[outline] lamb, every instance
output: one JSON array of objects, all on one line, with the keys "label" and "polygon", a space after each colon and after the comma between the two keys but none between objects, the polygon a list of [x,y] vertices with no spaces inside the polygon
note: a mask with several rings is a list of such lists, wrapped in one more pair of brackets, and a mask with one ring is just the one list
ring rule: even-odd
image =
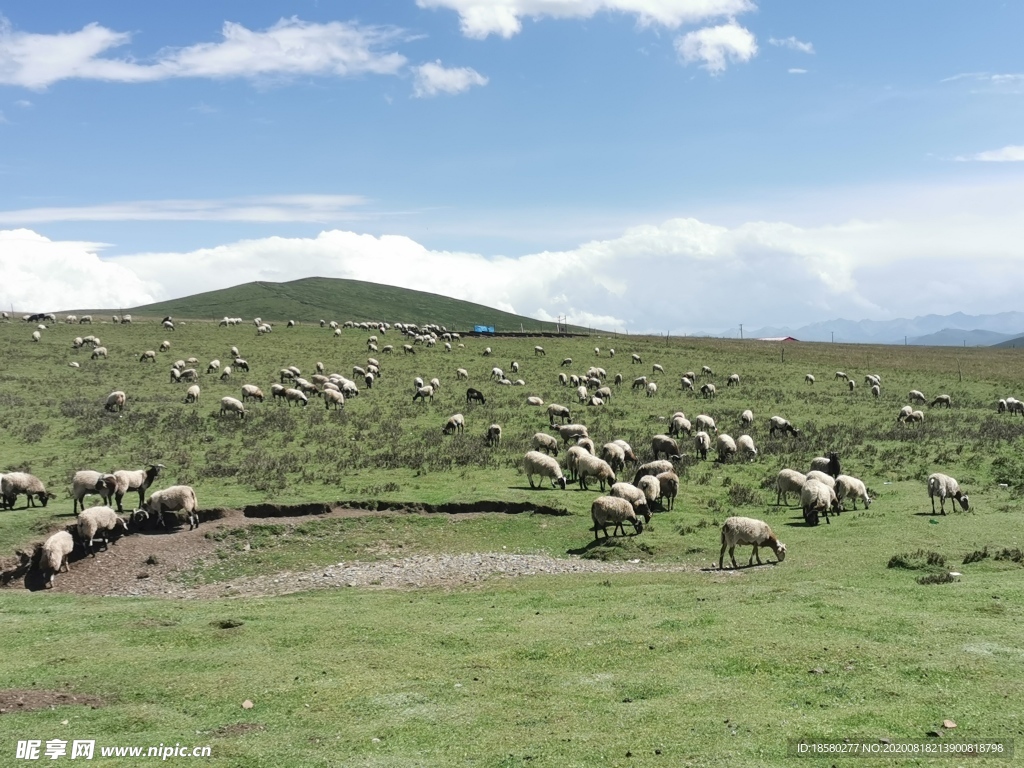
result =
[{"label": "lamb", "polygon": [[728,378],[726,383],[727,387],[740,384],[740,378],[738,374],[734,373],[728,376]]},{"label": "lamb", "polygon": [[712,399],[716,397],[716,388],[714,384],[710,383],[706,383],[701,387],[700,391],[702,395],[706,399]]},{"label": "lamb", "polygon": [[604,492],[606,483],[609,488],[616,482],[616,477],[614,472],[607,462],[588,453],[578,457],[576,465],[579,483],[582,490],[588,490],[587,477],[597,478],[601,489]]},{"label": "lamb", "polygon": [[0,493],[8,509],[13,509],[18,495],[25,494],[27,507],[36,507],[35,500],[45,507],[50,498],[42,481],[37,477],[26,472],[9,472],[4,475],[0,475]]},{"label": "lamb", "polygon": [[255,400],[259,402],[264,402],[264,394],[258,386],[250,384],[246,384],[242,386],[242,401]]},{"label": "lamb", "polygon": [[532,442],[532,447],[534,451],[541,451],[545,453],[549,452],[554,456],[558,456],[558,441],[552,436],[542,432],[538,432],[533,435]]},{"label": "lamb", "polygon": [[763,521],[751,518],[734,516],[727,519],[724,523],[721,530],[721,547],[719,565],[720,570],[724,568],[724,554],[728,548],[734,570],[738,567],[734,554],[735,546],[740,545],[753,545],[753,550],[747,566],[752,566],[756,557],[758,565],[762,564],[759,555],[759,547],[766,546],[772,549],[779,563],[783,562],[787,554],[786,545],[780,542],[774,534],[768,524]]},{"label": "lamb", "polygon": [[135,470],[119,470],[112,473],[116,481],[115,499],[119,513],[123,511],[122,500],[126,492],[135,491],[139,493],[139,506],[143,503],[145,493],[159,475],[164,466],[163,464],[154,464],[145,469]]},{"label": "lamb", "polygon": [[442,435],[448,435],[458,433],[460,434],[464,432],[465,420],[462,414],[457,413],[450,417],[445,425],[442,429]]},{"label": "lamb", "polygon": [[791,469],[783,469],[779,471],[776,479],[777,493],[777,505],[788,505],[787,497],[789,493],[793,493],[800,494],[807,479],[806,475]]},{"label": "lamb", "polygon": [[872,385],[870,390],[872,395],[876,398],[880,397],[880,387],[877,385]]},{"label": "lamb", "polygon": [[865,484],[859,479],[848,475],[840,475],[836,480],[836,494],[841,506],[843,502],[846,498],[853,498],[853,507],[856,511],[858,498],[863,501],[865,509],[869,508],[871,500],[867,492]]},{"label": "lamb", "polygon": [[40,554],[39,568],[46,576],[46,588],[52,588],[56,574],[60,572],[68,572],[68,557],[74,550],[74,541],[70,533],[66,531],[59,531],[48,538],[42,546]]},{"label": "lamb", "polygon": [[709,449],[710,451],[711,442],[710,437],[706,431],[698,431],[694,438],[695,451],[702,460],[706,460]]},{"label": "lamb", "polygon": [[829,511],[839,512],[839,503],[834,490],[823,483],[812,478],[808,478],[801,491],[801,505],[805,522],[809,526],[816,526],[819,521],[819,515],[824,514],[826,523],[830,524]]},{"label": "lamb", "polygon": [[524,469],[531,489],[535,488],[532,478],[535,474],[541,478],[545,477],[550,478],[552,487],[556,486],[564,490],[566,486],[566,480],[557,461],[546,454],[535,451],[528,451],[524,457]]},{"label": "lamb", "polygon": [[616,471],[623,469],[625,465],[625,455],[622,447],[614,443],[607,443],[602,446],[601,458],[605,461]]},{"label": "lamb", "polygon": [[945,499],[949,497],[959,502],[964,511],[969,511],[969,497],[962,492],[957,481],[950,476],[940,473],[934,473],[928,477],[928,489],[932,507],[932,514],[935,515],[934,502],[935,495],[939,497],[941,514],[945,516],[944,505]]},{"label": "lamb", "polygon": [[665,454],[665,458],[669,459],[673,457],[679,458],[682,455],[677,441],[668,435],[660,434],[652,437],[652,452],[656,461],[661,453]]},{"label": "lamb", "polygon": [[79,510],[84,509],[84,498],[89,495],[99,495],[103,500],[104,505],[109,504],[109,500],[116,490],[116,478],[112,475],[89,470],[80,470],[75,473],[72,479],[73,514],[77,515]]},{"label": "lamb", "polygon": [[33,342],[39,342],[41,339],[41,333],[37,330],[33,332],[31,337]]},{"label": "lamb", "polygon": [[735,440],[730,436],[724,433],[717,436],[716,447],[718,455],[718,462],[724,463],[737,453],[737,446]]},{"label": "lamb", "polygon": [[103,542],[104,549],[107,549],[109,543],[108,534],[120,530],[127,534],[128,528],[124,519],[120,517],[108,506],[96,506],[83,510],[77,519],[77,532],[87,553],[96,556],[93,547],[93,540],[99,535]]},{"label": "lamb", "polygon": [[627,500],[631,505],[635,513],[639,516],[644,517],[645,522],[649,522],[651,517],[651,513],[645,493],[637,487],[629,483],[623,482],[618,482],[613,484],[609,492],[610,496]]},{"label": "lamb", "polygon": [[904,405],[901,409],[897,416],[897,422],[903,422],[909,419],[913,412],[913,408],[909,405]]},{"label": "lamb", "polygon": [[177,485],[153,493],[148,501],[142,505],[142,510],[147,517],[152,514],[157,516],[162,525],[166,526],[164,515],[168,512],[185,512],[188,517],[190,530],[198,528],[199,522],[197,497],[193,488],[185,485]]},{"label": "lamb", "polygon": [[608,536],[607,527],[613,525],[613,533],[620,530],[625,535],[623,524],[628,521],[632,523],[636,534],[642,533],[643,524],[638,518],[631,503],[626,499],[613,496],[600,496],[592,503],[591,514],[594,527],[595,541],[599,539],[598,530],[603,531],[607,540]]},{"label": "lamb", "polygon": [[589,437],[588,429],[585,425],[579,424],[569,424],[567,425],[560,425],[555,428],[564,444],[568,444],[569,441],[583,437]]},{"label": "lamb", "polygon": [[655,396],[657,392],[657,384],[654,382],[649,382],[646,387],[646,396],[651,397]]},{"label": "lamb", "polygon": [[749,435],[745,434],[736,439],[736,444],[740,455],[750,460],[748,461],[754,461],[758,453],[752,438]]},{"label": "lamb", "polygon": [[[662,506],[670,510],[674,508],[674,503],[675,499],[678,494],[679,484],[679,476],[673,471],[659,473],[656,477],[660,488],[659,492]],[[667,500],[667,505],[664,501]]]},{"label": "lamb", "polygon": [[485,437],[485,441],[488,446],[496,446],[501,443],[502,429],[500,424],[491,424],[489,427]]},{"label": "lamb", "polygon": [[186,393],[184,403],[198,403],[200,396],[200,387],[194,384],[189,387]]},{"label": "lamb", "polygon": [[681,433],[685,432],[688,436],[691,433],[692,427],[691,423],[685,417],[681,412],[680,412],[673,415],[669,428],[669,435],[678,437]]},{"label": "lamb", "polygon": [[433,403],[434,388],[429,385],[425,386],[419,387],[413,397],[413,402],[419,399],[425,402],[428,397]]},{"label": "lamb", "polygon": [[122,411],[126,401],[126,394],[122,391],[117,390],[109,394],[105,400],[105,410],[112,412],[116,410],[118,411]]},{"label": "lamb", "polygon": [[681,389],[684,390],[694,391],[694,387],[693,380],[687,376],[681,377]]},{"label": "lamb", "polygon": [[910,390],[908,398],[911,402],[918,402],[923,404],[928,400],[923,393],[917,390]]},{"label": "lamb", "polygon": [[304,408],[308,403],[308,396],[300,389],[290,388],[285,390],[284,395],[285,400],[290,406],[294,403],[300,403]]},{"label": "lamb", "polygon": [[[232,397],[222,397],[219,415],[222,416],[226,413],[237,414],[241,420],[245,418],[245,407],[243,403]],[[298,390],[286,390],[286,392],[294,392]]]},{"label": "lamb", "polygon": [[510,370],[514,373],[518,373],[520,367],[517,361],[512,361],[510,365]]},{"label": "lamb", "polygon": [[344,407],[345,398],[341,391],[325,388],[322,393],[325,404],[325,407],[328,411],[333,403],[336,409]]},{"label": "lamb", "polygon": [[555,419],[558,418],[563,424],[567,421],[571,419],[571,414],[570,409],[559,404],[552,403],[548,405],[547,410],[551,426],[555,426]]},{"label": "lamb", "polygon": [[740,417],[741,425],[746,426],[752,425],[754,420],[754,416],[752,410],[747,409],[742,412]]},{"label": "lamb", "polygon": [[931,402],[929,407],[934,407],[937,405],[941,406],[945,405],[947,409],[951,407],[951,396],[943,394],[938,396]]},{"label": "lamb", "polygon": [[[850,392],[854,391],[856,386],[856,382],[853,380],[849,380],[848,383],[848,388]],[[877,387],[879,385],[872,385]]]},{"label": "lamb", "polygon": [[805,382],[811,385],[815,384],[815,377],[811,374],[809,373],[805,375]]},{"label": "lamb", "polygon": [[225,366],[220,376],[220,380],[223,381],[228,380],[231,376],[233,371],[231,366]]},{"label": "lamb", "polygon": [[589,393],[587,387],[582,385],[578,387],[576,392],[579,403],[585,403],[589,397]]},{"label": "lamb", "polygon": [[655,476],[665,472],[674,471],[674,466],[672,462],[668,460],[656,460],[641,465],[635,472],[632,482],[634,486],[638,485],[641,478],[645,476]]},{"label": "lamb", "polygon": [[841,468],[838,455],[834,452],[829,452],[826,457],[816,457],[811,460],[811,470],[816,470],[824,472],[834,478],[838,477],[841,472]]},{"label": "lamb", "polygon": [[703,431],[711,433],[717,433],[717,428],[713,418],[704,414],[696,416],[695,424],[699,431]]}]

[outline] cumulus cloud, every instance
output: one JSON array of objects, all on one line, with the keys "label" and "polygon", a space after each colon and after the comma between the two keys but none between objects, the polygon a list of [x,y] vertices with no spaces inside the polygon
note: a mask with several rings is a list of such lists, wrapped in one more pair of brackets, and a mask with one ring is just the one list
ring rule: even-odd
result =
[{"label": "cumulus cloud", "polygon": [[155,301],[156,292],[132,270],[99,257],[100,244],[51,240],[30,230],[0,230],[0,272],[4,277],[0,284],[0,305],[22,311],[37,311],[78,308],[131,306]]},{"label": "cumulus cloud", "polygon": [[955,159],[961,162],[975,161],[986,162],[1024,162],[1024,145],[1009,145],[999,149],[986,151],[967,156],[960,156]]},{"label": "cumulus cloud", "polygon": [[719,74],[727,68],[729,62],[747,62],[758,53],[758,49],[754,35],[748,30],[731,20],[729,23],[713,27],[708,27],[690,32],[676,39],[675,48],[685,64],[696,63],[713,74]]},{"label": "cumulus cloud", "polygon": [[419,98],[430,97],[442,94],[457,94],[465,91],[474,86],[485,86],[489,79],[471,68],[446,68],[438,61],[414,67],[414,96]]},{"label": "cumulus cloud", "polygon": [[417,5],[423,8],[452,10],[458,13],[463,34],[469,38],[483,39],[494,33],[507,39],[521,32],[521,18],[589,18],[600,12],[617,12],[636,16],[641,25],[659,25],[674,29],[684,24],[694,24],[716,18],[731,17],[753,10],[756,6],[751,0],[554,0],[437,0],[417,0]]},{"label": "cumulus cloud", "polygon": [[773,37],[769,38],[769,43],[774,46],[783,47],[800,52],[810,54],[814,54],[815,52],[811,43],[799,41],[794,35],[787,38],[779,39]]},{"label": "cumulus cloud", "polygon": [[235,22],[224,22],[221,41],[159,51],[150,63],[139,62],[128,54],[119,58],[107,55],[131,42],[131,33],[114,31],[94,22],[70,33],[36,34],[14,30],[8,20],[0,18],[0,83],[41,90],[56,82],[71,78],[126,82],[148,82],[172,78],[204,78],[219,79],[317,75],[341,77],[364,74],[396,74],[408,63],[403,55],[388,50],[404,33],[392,27],[365,26],[346,22],[309,23],[292,16],[262,31],[251,30]]}]

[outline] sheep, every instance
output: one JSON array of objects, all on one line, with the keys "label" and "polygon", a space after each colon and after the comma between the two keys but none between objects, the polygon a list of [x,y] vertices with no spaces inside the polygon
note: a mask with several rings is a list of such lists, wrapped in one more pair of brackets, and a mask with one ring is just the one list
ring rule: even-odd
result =
[{"label": "sheep", "polygon": [[[120,319],[120,324],[132,324],[132,314],[124,314]],[[91,324],[91,317],[89,321]],[[88,317],[87,315],[83,317]]]},{"label": "sheep", "polygon": [[616,387],[621,386],[621,385],[623,381],[623,377],[621,373],[619,373],[615,375],[614,379],[614,383]]},{"label": "sheep", "polygon": [[653,364],[652,371],[652,375],[655,373],[663,373],[665,372],[663,367],[659,364]]},{"label": "sheep", "polygon": [[624,457],[627,462],[635,463],[637,459],[635,454],[629,443],[621,439],[617,439],[612,441],[615,444],[619,446],[623,449]]},{"label": "sheep", "polygon": [[409,344],[403,344],[403,351],[405,355],[411,354],[415,355],[415,349]]},{"label": "sheep", "polygon": [[174,323],[170,320],[164,320],[162,323],[162,327],[166,330],[174,331],[175,329]]},{"label": "sheep", "polygon": [[937,405],[941,406],[945,405],[947,409],[951,407],[951,396],[943,394],[938,396],[930,403],[929,407],[934,407]]},{"label": "sheep", "polygon": [[647,475],[639,479],[637,488],[643,492],[649,507],[659,501],[661,493],[661,484],[657,477],[652,475]]},{"label": "sheep", "polygon": [[668,460],[655,460],[641,465],[636,471],[633,478],[632,483],[636,487],[639,483],[640,479],[646,476],[655,476],[665,472],[674,471],[674,466],[672,462]]},{"label": "sheep", "polygon": [[344,406],[345,399],[343,394],[339,391],[325,388],[322,393],[325,404],[325,407],[328,411],[333,403],[336,410],[339,408]]},{"label": "sheep", "polygon": [[[535,451],[528,451],[524,457],[524,468],[531,490],[535,487],[532,479],[533,475],[550,478],[552,487],[558,486],[564,491],[566,487],[566,480],[557,461],[546,454]],[[536,487],[540,487],[539,481]]]},{"label": "sheep", "polygon": [[869,385],[879,385],[880,387],[881,381],[880,376],[870,374],[865,376],[864,384]]},{"label": "sheep", "polygon": [[606,403],[603,399],[595,395],[589,398],[586,403],[587,406],[598,407],[602,406]]},{"label": "sheep", "polygon": [[1019,414],[1024,416],[1024,401],[1020,401],[1013,398],[1007,398],[1007,409],[1010,414]]},{"label": "sheep", "polygon": [[601,457],[606,462],[616,471],[623,469],[625,465],[625,455],[622,447],[614,443],[607,443],[602,446]]},{"label": "sheep", "polygon": [[[854,391],[856,386],[856,382],[853,380],[849,380],[848,383],[848,388],[850,392]],[[874,385],[872,386],[876,386],[878,385]]]},{"label": "sheep", "polygon": [[709,377],[714,376],[712,369],[709,366],[705,365],[702,368],[701,375]]},{"label": "sheep", "polygon": [[711,399],[715,398],[717,393],[715,385],[711,383],[705,383],[700,390],[702,396],[706,399],[712,398]]},{"label": "sheep", "polygon": [[456,372],[456,380],[468,380],[469,376],[468,371],[463,368],[459,368]]},{"label": "sheep", "polygon": [[510,366],[510,370],[514,373],[518,373],[520,367],[518,362],[514,361],[512,361]]},{"label": "sheep", "polygon": [[830,524],[829,511],[839,512],[839,503],[834,490],[825,484],[815,479],[809,477],[801,490],[801,505],[805,522],[809,526],[816,526],[819,521],[819,515],[824,514],[826,523]]},{"label": "sheep", "polygon": [[80,364],[76,361],[73,361],[68,363],[69,367],[76,368],[80,368]]},{"label": "sheep", "polygon": [[606,482],[609,488],[617,480],[614,472],[607,462],[588,453],[578,457],[576,464],[578,479],[581,489],[588,490],[587,477],[597,478],[603,493]]},{"label": "sheep", "polygon": [[482,356],[488,356],[492,355],[492,348],[489,346],[483,350]]},{"label": "sheep", "polygon": [[180,371],[180,381],[191,381],[193,382],[198,381],[199,376],[198,371],[194,368],[188,368]]},{"label": "sheep", "polygon": [[568,386],[568,378],[565,373],[558,373],[558,379],[560,386]]},{"label": "sheep", "polygon": [[242,401],[255,400],[262,403],[264,400],[264,394],[258,386],[250,384],[246,384],[242,386]]},{"label": "sheep", "polygon": [[[414,390],[426,385],[422,377],[418,376],[414,378]],[[358,366],[353,368],[353,375],[364,376],[366,373],[364,369]]]},{"label": "sheep", "polygon": [[145,493],[157,478],[164,467],[164,464],[153,464],[144,469],[136,470],[119,470],[112,473],[116,483],[114,496],[117,507],[119,513],[123,511],[122,504],[122,499],[127,492],[136,491],[139,495],[139,506],[143,503]]},{"label": "sheep", "polygon": [[90,470],[80,470],[75,473],[72,479],[73,514],[77,515],[80,510],[84,510],[84,497],[91,495],[98,495],[102,498],[104,506],[108,504],[116,490],[116,478],[112,475]]},{"label": "sheep", "polygon": [[928,490],[931,501],[933,515],[935,514],[934,499],[937,495],[940,499],[940,513],[945,516],[944,505],[945,499],[949,497],[959,502],[964,511],[969,511],[969,497],[962,492],[957,481],[950,476],[940,473],[934,473],[928,477]]},{"label": "sheep", "polygon": [[805,375],[805,383],[812,385],[815,383],[815,377],[811,374],[809,373]]},{"label": "sheep", "polygon": [[117,531],[128,532],[128,526],[124,519],[118,516],[110,506],[96,506],[83,510],[79,516],[76,524],[78,535],[87,553],[96,556],[92,544],[97,535],[101,537],[105,550],[109,545],[108,534]]},{"label": "sheep", "polygon": [[82,337],[75,337],[72,342],[72,349],[78,349],[84,345],[84,341]]},{"label": "sheep", "polygon": [[688,435],[691,433],[692,427],[691,423],[685,417],[681,412],[674,414],[670,422],[668,434],[677,437],[684,432]]},{"label": "sheep", "polygon": [[923,404],[928,400],[923,393],[917,390],[912,390],[909,392],[908,399],[912,402],[918,402]]},{"label": "sheep", "polygon": [[705,460],[707,459],[707,455],[711,445],[710,437],[706,431],[698,431],[694,437],[694,442],[695,450],[700,459]]},{"label": "sheep", "polygon": [[870,390],[872,395],[876,398],[880,397],[880,387],[877,385],[872,385]]},{"label": "sheep", "polygon": [[160,346],[160,351],[163,352],[169,351],[171,347],[171,342],[168,340],[164,340]]},{"label": "sheep", "polygon": [[787,553],[786,545],[780,542],[772,531],[769,525],[763,521],[751,518],[735,516],[727,518],[722,527],[720,539],[721,545],[719,564],[719,570],[724,569],[724,555],[727,549],[734,569],[738,568],[734,554],[735,546],[740,545],[752,545],[753,550],[747,566],[752,566],[756,557],[758,565],[762,564],[759,555],[759,547],[766,546],[772,549],[779,563],[783,562]]},{"label": "sheep", "polygon": [[413,397],[413,402],[420,398],[424,403],[428,397],[433,403],[434,388],[429,385],[425,386],[419,387]]},{"label": "sheep", "polygon": [[191,385],[186,392],[184,403],[198,403],[200,398],[200,387],[197,385]]},{"label": "sheep", "polygon": [[750,461],[754,461],[758,453],[752,438],[746,434],[742,434],[736,441],[737,446],[739,453]]},{"label": "sheep", "polygon": [[849,380],[849,376],[844,372],[838,370],[835,374],[834,380],[838,380],[841,379],[845,380]]},{"label": "sheep", "polygon": [[776,479],[777,493],[777,506],[788,505],[787,497],[789,493],[793,493],[800,494],[807,479],[806,475],[791,469],[783,469],[779,471]]},{"label": "sheep", "polygon": [[550,452],[554,456],[558,456],[558,441],[552,436],[542,432],[538,432],[533,435],[531,443],[534,451]]},{"label": "sheep", "polygon": [[681,377],[681,389],[683,390],[694,391],[694,387],[693,380],[686,376]]},{"label": "sheep", "polygon": [[[225,413],[237,414],[241,420],[245,418],[245,408],[244,404],[235,398],[231,397],[222,397],[219,415],[223,417]],[[294,390],[285,390],[288,391],[296,391]]]},{"label": "sheep", "polygon": [[836,486],[836,478],[820,470],[813,469],[807,472],[806,476],[808,480],[813,479],[820,482],[834,490]]},{"label": "sheep", "polygon": [[41,333],[37,330],[33,332],[31,337],[33,342],[39,342],[41,339]]},{"label": "sheep", "polygon": [[578,445],[573,445],[567,450],[564,465],[567,478],[571,481],[578,480],[577,464],[579,457],[589,453],[586,447]]},{"label": "sheep", "polygon": [[645,522],[649,522],[651,517],[651,513],[645,493],[639,488],[629,483],[623,482],[617,482],[612,485],[608,495],[614,497],[624,499],[630,503],[635,513],[645,519]]},{"label": "sheep", "polygon": [[218,359],[212,359],[208,365],[206,373],[209,374],[219,370],[221,367],[221,361]]},{"label": "sheep", "polygon": [[608,538],[607,526],[613,525],[613,534],[620,529],[625,536],[623,525],[626,521],[631,522],[637,535],[643,532],[643,524],[637,517],[632,504],[626,499],[613,496],[600,496],[592,503],[591,512],[594,529],[595,541],[599,539],[598,530],[603,531],[606,539]]},{"label": "sheep", "polygon": [[614,358],[615,354],[615,352],[614,348],[610,348],[609,351],[609,357],[610,357]]},{"label": "sheep", "polygon": [[451,416],[447,421],[445,425],[442,429],[442,435],[448,435],[458,433],[460,434],[464,432],[465,420],[463,415],[458,413]]},{"label": "sheep", "polygon": [[495,446],[499,445],[501,441],[502,431],[501,425],[496,423],[489,426],[485,437],[485,441],[488,446]]},{"label": "sheep", "polygon": [[843,502],[846,498],[853,498],[853,507],[855,511],[858,498],[863,501],[865,509],[869,508],[871,500],[867,492],[865,484],[860,479],[847,475],[840,475],[836,480],[836,494],[842,508]]},{"label": "sheep", "polygon": [[698,429],[699,430],[711,433],[717,433],[717,428],[713,418],[704,414],[696,416],[695,424]]},{"label": "sheep", "polygon": [[642,359],[639,354],[633,353],[631,357],[632,364],[642,364]]},{"label": "sheep", "polygon": [[824,472],[834,478],[838,477],[841,472],[841,468],[838,455],[834,452],[829,452],[827,456],[823,457],[819,456],[812,459],[811,464],[811,471],[816,470]]},{"label": "sheep", "polygon": [[909,405],[904,405],[900,410],[897,416],[897,422],[903,422],[909,419],[913,412],[913,408]]},{"label": "sheep", "polygon": [[299,403],[304,407],[308,405],[308,396],[300,389],[290,388],[285,390],[284,397],[290,407],[293,403]]},{"label": "sheep", "polygon": [[498,380],[505,378],[503,370],[499,367],[493,367],[490,376],[490,378]]},{"label": "sheep", "polygon": [[112,412],[116,410],[118,411],[122,411],[126,401],[126,394],[122,391],[119,390],[112,392],[106,397],[104,405],[105,410]]},{"label": "sheep", "polygon": [[532,406],[539,407],[544,405],[544,402],[542,398],[535,396],[531,396],[527,398],[526,403],[527,405]]},{"label": "sheep", "polygon": [[576,392],[579,403],[585,403],[589,397],[589,393],[587,387],[582,385],[577,388]]},{"label": "sheep", "polygon": [[241,358],[236,355],[233,360],[233,366],[237,369],[247,372],[251,371],[248,363],[245,359]]},{"label": "sheep", "polygon": [[924,423],[924,416],[923,412],[919,410],[915,410],[907,417],[906,421],[909,423]]},{"label": "sheep", "polygon": [[94,360],[103,357],[101,358],[108,359],[108,351],[106,347],[102,346],[98,346],[93,349],[93,351],[90,358]]},{"label": "sheep", "polygon": [[272,399],[277,399],[284,400],[285,387],[279,384],[275,383],[271,385],[271,395]]},{"label": "sheep", "polygon": [[566,367],[570,366],[574,363],[573,362],[572,358],[564,358],[560,364],[560,367]]},{"label": "sheep", "polygon": [[654,382],[649,382],[646,387],[646,396],[651,397],[655,396],[657,392],[657,384]]},{"label": "sheep", "polygon": [[570,409],[559,404],[552,403],[548,405],[547,410],[551,426],[555,426],[555,419],[557,418],[563,423],[571,419],[571,414]]},{"label": "sheep", "polygon": [[473,388],[468,388],[466,392],[466,400],[467,404],[473,401],[479,402],[481,405],[486,404],[485,396],[479,391]]},{"label": "sheep", "polygon": [[60,572],[68,572],[68,557],[74,550],[74,541],[70,533],[66,531],[59,531],[48,538],[41,547],[39,563],[39,568],[46,576],[46,588],[52,588],[56,574]]},{"label": "sheep", "polygon": [[546,353],[543,347],[538,345],[534,347],[534,352],[535,356],[546,356]]},{"label": "sheep", "polygon": [[670,510],[674,508],[674,502],[679,490],[679,476],[673,471],[659,473],[656,477],[659,484],[659,496],[662,507]]},{"label": "sheep", "polygon": [[231,376],[233,371],[231,366],[225,366],[220,376],[220,380],[223,381],[228,380]]},{"label": "sheep", "polygon": [[199,522],[197,497],[193,488],[185,485],[177,485],[153,493],[148,501],[140,508],[146,516],[153,515],[157,516],[162,525],[166,526],[165,513],[170,512],[184,512],[188,515],[189,531],[198,528]]},{"label": "sheep", "polygon": [[553,428],[558,432],[564,444],[568,444],[569,440],[574,440],[583,437],[589,437],[588,429],[585,425],[579,424],[569,424],[567,425],[560,425]]},{"label": "sheep", "polygon": [[149,361],[156,363],[156,352],[152,350],[147,350],[140,355],[139,361],[140,363]]},{"label": "sheep", "polygon": [[678,442],[673,438],[667,435],[661,434],[652,437],[652,452],[656,461],[663,452],[667,460],[673,457],[679,458],[681,454]]},{"label": "sheep", "polygon": [[752,410],[747,409],[742,412],[740,416],[740,421],[742,426],[748,426],[752,425],[754,420],[754,416]]},{"label": "sheep", "polygon": [[647,383],[647,376],[641,376],[633,380],[632,387],[633,390],[646,388]]},{"label": "sheep", "polygon": [[724,463],[737,453],[737,446],[735,440],[729,435],[723,433],[718,435],[716,442],[716,450],[718,454],[718,462]]}]

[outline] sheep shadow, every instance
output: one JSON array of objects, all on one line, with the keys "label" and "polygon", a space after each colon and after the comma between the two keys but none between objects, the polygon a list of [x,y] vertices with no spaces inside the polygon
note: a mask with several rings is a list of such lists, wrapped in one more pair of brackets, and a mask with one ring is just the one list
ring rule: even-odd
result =
[{"label": "sheep shadow", "polygon": [[712,573],[733,572],[770,567],[774,567],[780,564],[776,561],[769,561],[758,564],[740,564],[735,567],[728,566],[720,568],[713,566],[701,568],[701,572]]},{"label": "sheep shadow", "polygon": [[624,536],[613,536],[606,538],[595,539],[588,542],[585,546],[578,548],[566,550],[566,554],[570,555],[581,556],[589,553],[600,547],[607,546],[606,542],[626,541],[641,534],[635,533],[629,533]]}]

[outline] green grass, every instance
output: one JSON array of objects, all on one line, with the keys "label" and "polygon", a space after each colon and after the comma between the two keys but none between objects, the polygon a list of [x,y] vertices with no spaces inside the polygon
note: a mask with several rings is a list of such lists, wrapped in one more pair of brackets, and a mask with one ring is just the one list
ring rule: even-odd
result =
[{"label": "green grass", "polygon": [[[338,340],[318,327],[280,328],[258,339],[252,330],[191,321],[166,334],[153,322],[129,326],[54,327],[32,344],[27,323],[0,324],[0,470],[31,470],[58,496],[47,508],[0,512],[0,553],[28,544],[71,519],[66,487],[74,470],[168,465],[158,485],[194,484],[202,507],[343,500],[436,504],[482,500],[524,502],[565,509],[570,515],[392,515],[229,530],[203,523],[218,548],[217,562],[179,574],[184,583],[213,583],[245,576],[416,553],[506,551],[688,564],[688,572],[497,579],[473,587],[395,592],[345,589],[262,599],[166,602],[0,591],[6,645],[0,687],[66,688],[105,697],[107,707],[3,715],[5,756],[18,738],[102,738],[107,743],[211,743],[216,765],[481,765],[831,765],[835,761],[789,758],[786,741],[801,737],[922,739],[946,717],[957,721],[956,738],[1019,738],[1024,732],[1018,692],[1024,679],[1021,607],[1024,596],[1024,420],[995,413],[997,398],[1022,394],[1024,356],[1013,350],[880,347],[806,344],[780,345],[720,340],[635,338],[545,339],[546,358],[533,357],[533,339],[472,339],[450,355],[437,348],[381,358],[385,376],[338,413],[263,403],[244,422],[216,418],[219,398],[250,382],[268,389],[281,367],[295,363],[308,375],[317,360],[346,375],[366,360],[364,331],[347,331]],[[571,406],[599,444],[623,436],[646,460],[651,439],[675,410],[713,415],[721,431],[739,435],[739,412],[753,408],[759,461],[749,464],[686,463],[675,511],[660,514],[641,536],[594,546],[588,507],[598,492],[529,490],[519,465],[532,433],[546,428],[546,413],[523,404],[533,394]],[[775,507],[774,475],[784,466],[802,469],[827,450],[839,451],[845,471],[864,479],[875,503],[809,529],[796,509]],[[730,513],[765,518],[789,548],[785,564],[736,573],[702,570],[718,559],[718,526]],[[200,406],[183,405],[184,387],[168,383],[169,362],[180,357],[227,358],[236,343],[254,370],[226,384],[204,374]],[[557,378],[563,356],[625,376],[627,382],[604,409],[579,408]],[[972,511],[933,518],[923,480],[934,470],[954,475],[972,498]],[[894,418],[911,388],[954,397],[952,410],[925,409],[924,425],[898,426]],[[709,402],[677,389],[681,372],[712,365],[720,396]],[[98,334],[112,352],[105,362],[69,350],[73,335]],[[633,393],[627,384],[657,362],[665,367],[655,399]],[[503,388],[487,380],[492,365],[508,368],[518,359],[527,387]],[[455,368],[464,366],[489,402],[467,408]],[[411,403],[415,375],[444,383],[434,403]],[[803,430],[799,439],[767,437],[767,419],[778,413]],[[129,393],[124,414],[104,414],[101,401],[115,387]],[[466,435],[441,438],[441,425],[455,411],[467,416]],[[154,365],[136,361],[165,337],[175,346]],[[505,428],[501,447],[486,449],[482,437],[492,421]],[[866,372],[882,374],[883,395],[875,401],[861,382]],[[952,570],[964,574],[953,583],[919,584],[917,578]],[[831,376],[837,369],[857,377],[853,394]],[[594,358],[593,346],[617,348],[616,358]],[[740,387],[723,386],[732,371],[742,376]],[[239,722],[259,726],[244,733],[227,728]],[[879,760],[876,765],[937,764]]]}]

